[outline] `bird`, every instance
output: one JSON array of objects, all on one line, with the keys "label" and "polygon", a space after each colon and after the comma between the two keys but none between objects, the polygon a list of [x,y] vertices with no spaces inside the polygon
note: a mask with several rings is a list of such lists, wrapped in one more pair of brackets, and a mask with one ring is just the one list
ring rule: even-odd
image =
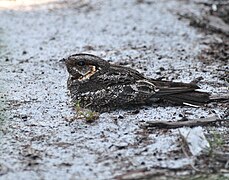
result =
[{"label": "bird", "polygon": [[64,59],[69,76],[67,82],[67,87],[70,93],[72,101],[79,104],[83,108],[98,112],[107,112],[119,109],[127,109],[139,106],[148,106],[160,102],[178,105],[200,106],[210,101],[210,94],[206,92],[201,91],[199,87],[194,83],[189,83],[175,82],[150,78],[145,76],[137,70],[127,67],[113,64],[97,56],[91,54],[82,53],[78,54],[74,54]]}]

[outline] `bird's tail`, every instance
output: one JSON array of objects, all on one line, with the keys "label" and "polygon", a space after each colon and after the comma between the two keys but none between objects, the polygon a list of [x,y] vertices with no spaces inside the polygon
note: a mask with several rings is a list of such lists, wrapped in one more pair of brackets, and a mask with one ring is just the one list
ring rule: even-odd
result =
[{"label": "bird's tail", "polygon": [[187,92],[172,94],[163,96],[161,99],[165,100],[178,105],[198,105],[202,105],[207,103],[210,102],[209,94],[205,92],[198,92],[195,91],[191,92]]},{"label": "bird's tail", "polygon": [[210,102],[210,94],[206,92],[201,92],[196,84],[188,83],[179,83],[167,81],[160,81],[154,80],[153,83],[157,86],[159,90],[153,96],[153,98],[158,98],[162,100],[167,101],[174,104],[181,105],[192,105],[196,106],[204,104]]}]

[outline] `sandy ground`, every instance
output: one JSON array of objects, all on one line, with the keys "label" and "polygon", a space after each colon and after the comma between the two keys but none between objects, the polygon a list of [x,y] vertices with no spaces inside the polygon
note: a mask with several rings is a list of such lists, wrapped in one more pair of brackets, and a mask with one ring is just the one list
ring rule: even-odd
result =
[{"label": "sandy ground", "polygon": [[[202,89],[216,95],[224,95],[228,93],[228,84],[225,73],[228,73],[228,60],[212,60],[207,62],[199,59],[201,54],[210,48],[210,44],[224,40],[225,35],[214,33],[207,33],[190,26],[190,21],[183,17],[185,13],[190,12],[199,15],[201,11],[198,4],[185,1],[157,1],[137,0],[125,1],[121,0],[95,1],[82,0],[72,1],[56,1],[40,4],[15,4],[11,6],[0,5],[0,61],[1,65],[0,74],[1,91],[0,140],[0,179],[118,179],[129,178],[130,174],[136,178],[145,176],[149,177],[156,176],[164,178],[171,176],[175,177],[199,173],[204,171],[209,173],[216,172],[228,174],[228,168],[227,161],[210,164],[212,158],[209,154],[214,147],[214,137],[219,135],[222,142],[216,147],[228,155],[228,122],[217,126],[170,129],[154,129],[150,132],[140,127],[147,121],[159,120],[176,121],[184,117],[195,118],[216,116],[220,118],[226,118],[227,108],[226,104],[214,103],[200,108],[163,106],[143,107],[135,111],[126,111],[122,110],[101,114],[99,119],[92,123],[88,123],[81,119],[73,119],[75,111],[70,101],[66,85],[68,75],[64,63],[59,60],[73,53],[84,52],[98,55],[111,62],[135,68],[146,75],[155,78],[163,77],[168,80],[187,82],[197,79],[202,79],[198,84]],[[184,152],[182,136],[187,142],[188,155]],[[211,142],[207,137],[213,138]]]}]

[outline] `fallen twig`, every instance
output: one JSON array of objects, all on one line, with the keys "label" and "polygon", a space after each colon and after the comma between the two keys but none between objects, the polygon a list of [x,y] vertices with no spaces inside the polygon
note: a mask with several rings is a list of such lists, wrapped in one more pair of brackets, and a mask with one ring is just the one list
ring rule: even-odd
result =
[{"label": "fallen twig", "polygon": [[221,162],[225,162],[225,163],[229,162],[229,153],[226,152],[214,151],[213,150],[214,156],[216,159],[217,160]]},{"label": "fallen twig", "polygon": [[147,124],[141,125],[146,128],[150,127],[165,128],[169,128],[167,129],[174,128],[178,128],[186,126],[187,127],[204,126],[214,123],[218,122],[227,121],[229,122],[229,119],[219,119],[218,117],[214,116],[212,116],[212,117],[196,119],[188,119],[185,121],[179,120],[181,121],[172,121],[174,122],[168,121],[149,121],[145,123]]},{"label": "fallen twig", "polygon": [[229,95],[224,95],[222,96],[211,96],[210,99],[211,102],[225,102],[223,101],[228,102],[229,100]]},{"label": "fallen twig", "polygon": [[[179,129],[179,133],[181,141],[181,148],[183,152],[186,157],[186,158],[191,159],[190,155],[189,155],[190,153],[192,157],[192,154],[189,148],[189,147],[188,143],[189,144],[187,140],[187,137],[184,137]],[[191,165],[192,169],[199,172],[200,170],[196,168],[193,162],[190,162],[190,167]]]}]

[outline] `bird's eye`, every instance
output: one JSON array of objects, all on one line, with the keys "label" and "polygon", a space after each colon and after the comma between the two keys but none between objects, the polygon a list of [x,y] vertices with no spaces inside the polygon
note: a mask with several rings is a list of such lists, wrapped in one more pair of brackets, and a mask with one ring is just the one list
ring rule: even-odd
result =
[{"label": "bird's eye", "polygon": [[78,64],[80,66],[84,66],[85,64],[85,62],[83,61],[79,61]]}]

